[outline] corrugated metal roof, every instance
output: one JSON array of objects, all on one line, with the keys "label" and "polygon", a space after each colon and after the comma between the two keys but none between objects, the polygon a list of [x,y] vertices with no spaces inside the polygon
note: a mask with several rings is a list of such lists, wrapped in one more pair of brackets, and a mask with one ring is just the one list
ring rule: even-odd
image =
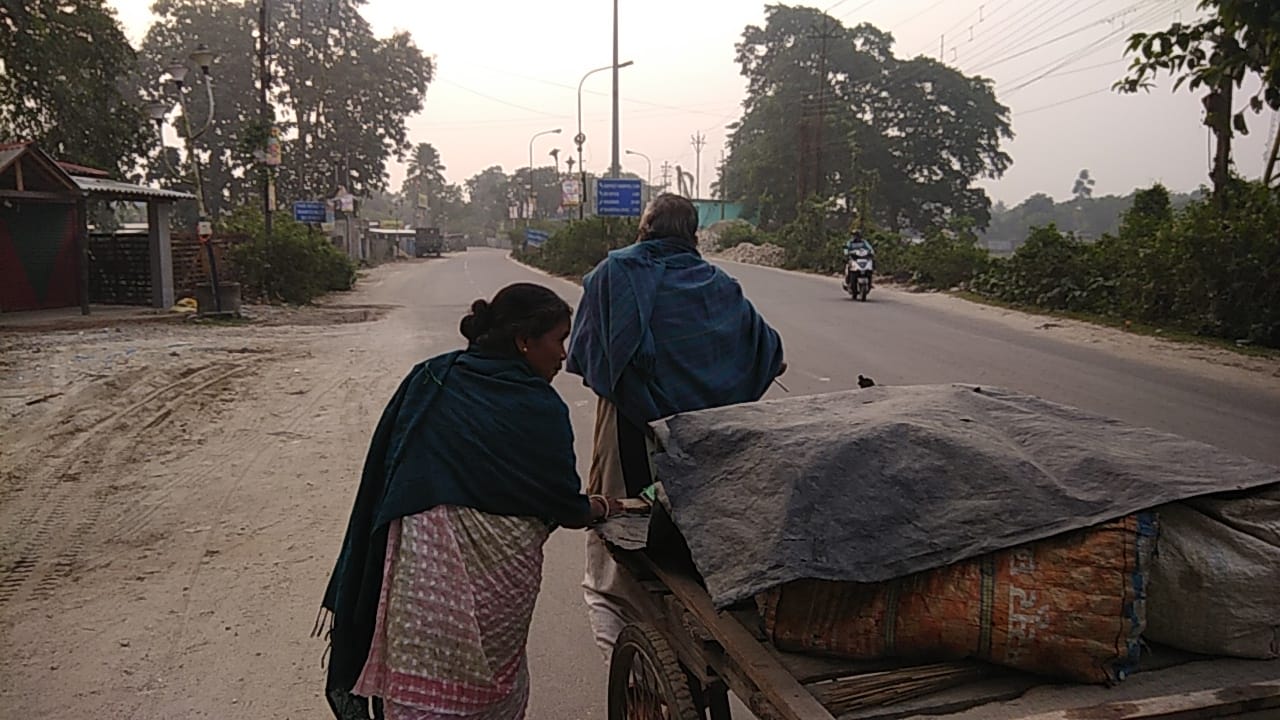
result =
[{"label": "corrugated metal roof", "polygon": [[150,187],[121,182],[108,179],[80,176],[74,176],[73,179],[82,190],[92,195],[103,195],[118,199],[126,199],[142,201],[151,200],[187,200],[196,198],[192,194],[183,192]]},{"label": "corrugated metal roof", "polygon": [[11,145],[0,147],[0,172],[8,168],[11,163],[25,152],[27,146],[23,145]]}]

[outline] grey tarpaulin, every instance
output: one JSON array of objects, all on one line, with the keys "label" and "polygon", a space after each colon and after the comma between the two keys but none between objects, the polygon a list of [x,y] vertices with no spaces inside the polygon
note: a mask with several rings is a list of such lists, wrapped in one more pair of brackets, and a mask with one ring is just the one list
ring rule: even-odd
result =
[{"label": "grey tarpaulin", "polygon": [[1202,444],[1001,389],[942,385],[886,387],[751,403],[679,415],[653,424],[663,449],[654,460],[669,499],[671,513],[716,604],[722,607],[798,578],[866,582],[880,582],[1099,523],[1192,496],[1280,482],[1280,469]]}]

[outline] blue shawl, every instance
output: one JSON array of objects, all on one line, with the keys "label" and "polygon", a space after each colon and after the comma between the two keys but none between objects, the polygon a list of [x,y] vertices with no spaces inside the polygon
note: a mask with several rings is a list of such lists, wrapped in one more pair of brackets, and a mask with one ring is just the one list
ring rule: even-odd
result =
[{"label": "blue shawl", "polygon": [[415,366],[388,404],[374,433],[342,547],[321,606],[332,613],[331,648],[326,694],[337,717],[361,717],[363,701],[349,694],[363,668],[370,648],[382,583],[388,526],[391,521],[444,505],[467,507],[498,515],[538,517],[550,524],[578,524],[589,515],[589,501],[580,491],[568,408],[550,384],[535,374],[523,360],[458,351],[438,356]]},{"label": "blue shawl", "polygon": [[580,376],[596,394],[611,401],[626,418],[639,425],[678,413],[759,400],[778,373],[783,359],[781,340],[744,296],[737,281],[703,259],[692,245],[676,239],[652,239],[613,252],[584,278],[583,296],[576,315],[566,369]]}]

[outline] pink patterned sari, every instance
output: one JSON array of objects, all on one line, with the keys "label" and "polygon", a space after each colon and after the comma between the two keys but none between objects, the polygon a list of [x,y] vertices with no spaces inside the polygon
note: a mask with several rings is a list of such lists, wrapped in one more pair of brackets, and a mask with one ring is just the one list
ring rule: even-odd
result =
[{"label": "pink patterned sari", "polygon": [[529,697],[526,641],[541,580],[543,545],[551,530],[537,519],[490,515],[469,508],[440,507],[395,521],[390,526],[381,596],[371,650],[354,692],[364,697],[382,697],[387,720],[521,720]]}]

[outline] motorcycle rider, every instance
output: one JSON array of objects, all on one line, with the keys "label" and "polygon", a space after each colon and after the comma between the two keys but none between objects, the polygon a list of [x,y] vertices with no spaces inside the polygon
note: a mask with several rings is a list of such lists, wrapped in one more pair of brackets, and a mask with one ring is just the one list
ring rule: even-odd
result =
[{"label": "motorcycle rider", "polygon": [[864,239],[860,230],[854,230],[852,237],[846,243],[844,247],[846,258],[851,257],[856,249],[866,250],[871,257],[874,257],[874,250],[868,241]]}]

